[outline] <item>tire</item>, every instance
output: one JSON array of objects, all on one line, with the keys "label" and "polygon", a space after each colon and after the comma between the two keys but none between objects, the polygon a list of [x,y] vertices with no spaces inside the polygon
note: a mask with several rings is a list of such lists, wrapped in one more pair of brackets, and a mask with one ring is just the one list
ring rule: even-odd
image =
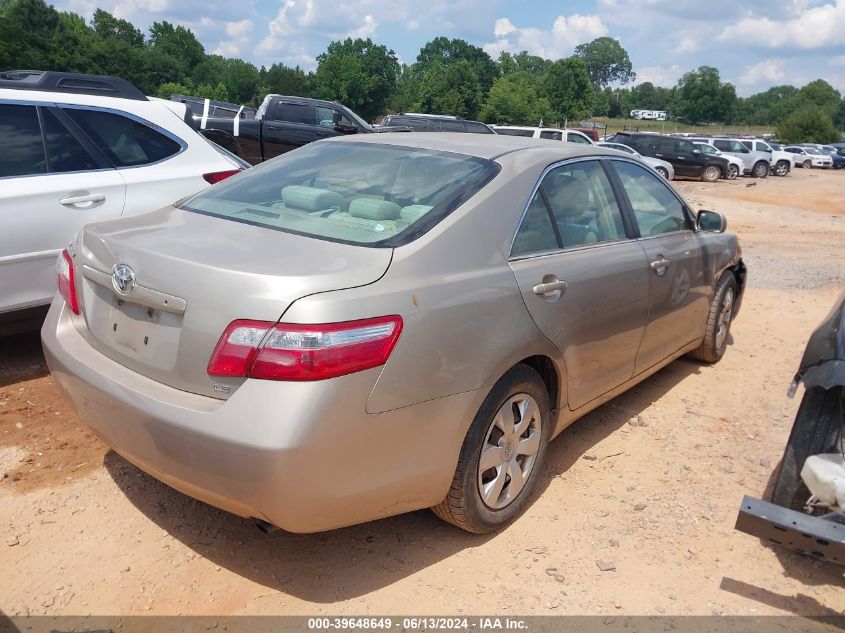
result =
[{"label": "tire", "polygon": [[751,174],[755,178],[766,178],[769,173],[769,165],[763,161],[759,161],[753,168]]},{"label": "tire", "polygon": [[803,397],[770,494],[770,501],[777,505],[799,511],[803,511],[804,506],[811,494],[799,476],[807,457],[815,454],[835,452],[841,448],[836,446],[840,431],[845,423],[843,416],[845,409],[845,387],[839,386],[829,390],[816,387],[808,389]]},{"label": "tire", "polygon": [[689,353],[692,358],[708,363],[714,363],[719,361],[725,352],[730,331],[730,327],[737,298],[737,285],[736,280],[732,272],[726,271],[718,281],[708,314],[704,340],[698,348]]},{"label": "tire", "polygon": [[789,164],[785,161],[779,161],[774,168],[773,172],[775,176],[784,177],[789,173]]},{"label": "tire", "polygon": [[654,167],[655,171],[662,177],[667,180],[669,180],[669,175],[668,170],[667,170],[663,167]]},{"label": "tire", "polygon": [[[462,445],[455,473],[447,497],[431,510],[441,519],[471,533],[489,533],[513,521],[526,508],[541,471],[551,430],[550,404],[547,390],[538,372],[525,365],[517,365],[500,378],[483,402],[470,427]],[[510,422],[518,432],[520,423],[527,425],[522,435],[513,435],[510,440],[502,431]],[[510,475],[516,467],[525,478],[521,487],[511,490],[516,479]],[[490,457],[488,469],[482,471],[481,459],[483,450]],[[527,452],[536,451],[531,455],[515,450],[522,445]],[[529,417],[517,419],[521,414],[530,412],[534,414]],[[483,496],[482,488],[487,489],[487,497]]]},{"label": "tire", "polygon": [[727,180],[734,180],[738,177],[739,173],[739,168],[735,165],[731,164],[728,169]]},{"label": "tire", "polygon": [[812,160],[810,159],[806,159],[802,164],[803,167],[805,168],[812,169]]},{"label": "tire", "polygon": [[709,182],[714,182],[718,181],[721,176],[721,171],[718,167],[714,166],[708,166],[703,170],[701,177],[702,181]]}]

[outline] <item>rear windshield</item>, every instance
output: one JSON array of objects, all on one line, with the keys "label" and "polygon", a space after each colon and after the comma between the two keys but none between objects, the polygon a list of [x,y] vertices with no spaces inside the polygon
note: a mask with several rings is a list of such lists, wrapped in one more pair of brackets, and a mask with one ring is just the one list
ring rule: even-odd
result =
[{"label": "rear windshield", "polygon": [[499,165],[489,160],[457,154],[390,145],[331,141],[312,143],[253,168],[204,191],[181,206],[185,210],[283,231],[351,244],[391,247],[404,245],[425,233],[489,182],[499,171]]}]

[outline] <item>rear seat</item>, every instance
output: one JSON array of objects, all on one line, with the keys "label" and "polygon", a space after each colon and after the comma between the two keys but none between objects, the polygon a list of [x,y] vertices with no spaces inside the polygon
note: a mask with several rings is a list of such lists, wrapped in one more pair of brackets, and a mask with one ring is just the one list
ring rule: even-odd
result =
[{"label": "rear seat", "polygon": [[402,207],[395,203],[379,198],[368,196],[360,196],[353,199],[348,203],[338,192],[319,188],[293,185],[285,187],[281,190],[282,202],[274,204],[274,208],[285,208],[309,212],[326,212],[324,216],[333,222],[356,229],[395,233],[403,230],[431,210],[433,206],[416,204]]}]

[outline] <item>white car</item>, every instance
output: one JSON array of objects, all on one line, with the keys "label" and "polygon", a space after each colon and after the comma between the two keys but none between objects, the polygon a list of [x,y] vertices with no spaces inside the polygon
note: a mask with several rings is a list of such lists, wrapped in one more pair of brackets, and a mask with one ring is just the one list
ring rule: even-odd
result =
[{"label": "white car", "polygon": [[801,167],[831,168],[833,165],[832,157],[825,153],[821,150],[811,146],[786,146],[783,151],[793,154],[795,157],[795,165]]},{"label": "white car", "polygon": [[491,125],[492,129],[498,134],[505,135],[538,138],[563,141],[571,143],[590,144],[594,144],[592,140],[585,134],[579,131],[566,129],[528,126],[496,125]]},{"label": "white car", "polygon": [[636,156],[661,176],[670,181],[674,179],[674,169],[671,163],[657,158],[644,156],[631,147],[622,143],[604,142],[598,142],[599,146],[617,150]]},{"label": "white car", "polygon": [[728,171],[726,177],[729,180],[736,179],[738,175],[742,174],[746,167],[744,161],[734,155],[725,153],[709,143],[701,142],[694,142],[694,145],[700,149],[703,153],[718,156],[728,160],[729,164]]},{"label": "white car", "polygon": [[56,258],[84,224],[155,210],[194,193],[243,169],[243,164],[216,148],[184,122],[185,105],[146,97],[126,80],[110,77],[57,72],[9,71],[0,73],[0,137],[4,145],[0,158],[0,334],[18,331],[36,324],[55,294]]},{"label": "white car", "polygon": [[784,151],[783,146],[777,143],[762,141],[755,141],[759,144],[761,143],[772,150],[771,173],[776,176],[786,176],[795,166],[795,154]]}]

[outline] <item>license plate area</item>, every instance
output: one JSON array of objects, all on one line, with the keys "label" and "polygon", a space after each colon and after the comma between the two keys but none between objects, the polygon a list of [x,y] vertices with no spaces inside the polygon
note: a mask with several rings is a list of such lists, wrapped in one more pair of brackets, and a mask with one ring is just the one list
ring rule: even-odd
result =
[{"label": "license plate area", "polygon": [[87,290],[94,295],[94,301],[86,302],[86,314],[89,330],[99,341],[116,351],[147,366],[163,370],[172,370],[175,366],[182,323],[182,316],[130,302],[117,296],[111,290],[94,283],[86,283]]}]

